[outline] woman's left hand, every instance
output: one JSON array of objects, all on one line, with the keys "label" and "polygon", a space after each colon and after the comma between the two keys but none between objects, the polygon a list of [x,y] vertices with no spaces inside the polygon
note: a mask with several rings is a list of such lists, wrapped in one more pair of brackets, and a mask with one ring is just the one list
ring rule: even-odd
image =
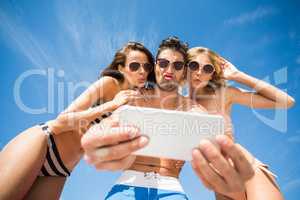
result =
[{"label": "woman's left hand", "polygon": [[227,80],[235,80],[235,78],[239,71],[234,65],[227,60],[222,57],[220,57],[221,61],[221,67],[223,71],[223,78]]}]

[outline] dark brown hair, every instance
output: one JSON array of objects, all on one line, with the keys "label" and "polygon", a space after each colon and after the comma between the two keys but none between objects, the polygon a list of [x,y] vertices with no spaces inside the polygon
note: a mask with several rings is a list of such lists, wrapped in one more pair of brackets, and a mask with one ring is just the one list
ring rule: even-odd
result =
[{"label": "dark brown hair", "polygon": [[[117,69],[120,64],[123,68],[125,66],[126,58],[129,51],[133,50],[142,52],[147,56],[148,60],[151,65],[154,65],[154,59],[152,53],[142,44],[138,42],[128,42],[120,49],[115,53],[113,60],[101,73],[99,78],[100,78],[104,76],[110,76],[116,79],[120,82],[123,82],[125,78],[123,74]],[[153,69],[148,75],[147,80],[147,82],[154,83],[156,83],[155,74]]]},{"label": "dark brown hair", "polygon": [[163,50],[168,49],[169,49],[180,52],[181,53],[183,57],[185,62],[187,61],[187,55],[188,47],[188,43],[182,42],[178,37],[174,36],[171,36],[163,40],[162,41],[159,46],[156,56],[156,60],[157,59],[159,55]]}]

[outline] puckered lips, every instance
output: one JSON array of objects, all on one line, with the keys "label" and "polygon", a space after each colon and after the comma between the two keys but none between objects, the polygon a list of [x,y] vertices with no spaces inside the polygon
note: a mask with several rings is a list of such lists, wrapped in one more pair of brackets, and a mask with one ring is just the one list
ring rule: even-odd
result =
[{"label": "puckered lips", "polygon": [[144,83],[146,80],[147,79],[143,77],[139,77],[141,78],[138,78],[138,82],[140,83]]},{"label": "puckered lips", "polygon": [[173,74],[168,73],[164,73],[163,76],[165,80],[173,80],[174,76]]},{"label": "puckered lips", "polygon": [[198,78],[193,79],[194,82],[200,82],[201,84],[202,80]]}]

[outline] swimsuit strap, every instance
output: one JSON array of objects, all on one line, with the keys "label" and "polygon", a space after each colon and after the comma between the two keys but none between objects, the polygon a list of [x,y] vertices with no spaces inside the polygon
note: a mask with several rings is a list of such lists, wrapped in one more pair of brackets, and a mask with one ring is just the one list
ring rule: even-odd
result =
[{"label": "swimsuit strap", "polygon": [[45,134],[48,136],[48,143],[46,157],[41,169],[39,176],[56,176],[65,177],[70,176],[70,172],[64,164],[62,160],[55,142],[52,131],[49,128],[47,124],[43,123],[40,126]]}]

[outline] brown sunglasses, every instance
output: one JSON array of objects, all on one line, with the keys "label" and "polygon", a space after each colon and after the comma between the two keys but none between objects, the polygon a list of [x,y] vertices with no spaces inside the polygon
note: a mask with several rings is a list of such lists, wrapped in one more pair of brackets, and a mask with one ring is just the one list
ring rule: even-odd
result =
[{"label": "brown sunglasses", "polygon": [[[215,67],[213,65],[209,64],[206,64],[202,66],[201,69],[204,73],[208,74],[212,74],[215,70]],[[200,67],[200,64],[199,63],[195,61],[190,61],[192,62],[189,62],[187,66],[188,66],[188,68],[192,71],[198,71]]]},{"label": "brown sunglasses", "polygon": [[171,63],[174,67],[176,71],[177,70],[178,71],[183,69],[184,65],[185,65],[183,61],[176,61],[172,63],[169,60],[165,59],[157,59],[157,63],[160,67],[161,68],[167,68]]},{"label": "brown sunglasses", "polygon": [[153,65],[149,63],[144,63],[144,64],[136,62],[132,62],[128,65],[130,70],[134,72],[135,71],[137,71],[141,68],[139,67],[143,67],[143,69],[147,72],[151,72],[153,69]]}]

